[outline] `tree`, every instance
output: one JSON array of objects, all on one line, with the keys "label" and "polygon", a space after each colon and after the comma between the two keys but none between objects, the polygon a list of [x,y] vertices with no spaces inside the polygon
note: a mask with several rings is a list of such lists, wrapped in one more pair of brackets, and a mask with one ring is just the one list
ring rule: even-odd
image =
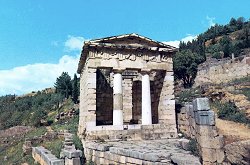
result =
[{"label": "tree", "polygon": [[74,74],[74,78],[72,84],[72,99],[74,103],[78,103],[79,90],[78,85],[78,80],[76,74]]},{"label": "tree", "polygon": [[243,25],[244,25],[245,19],[244,17],[239,17],[237,20],[237,27],[239,30],[242,29]]},{"label": "tree", "polygon": [[231,52],[232,46],[231,39],[227,36],[223,36],[223,38],[219,41],[221,42],[219,42],[222,48],[223,54],[224,52],[224,57],[229,57],[232,52],[232,50]]},{"label": "tree", "polygon": [[176,78],[182,80],[183,82],[184,87],[187,88],[191,87],[194,82],[195,77],[196,77],[198,65],[199,64],[203,61],[203,58],[196,53],[194,53],[189,50],[184,50],[177,53],[176,54],[173,59],[174,67],[174,73]]},{"label": "tree", "polygon": [[62,72],[61,76],[60,76],[56,79],[56,83],[54,85],[56,89],[56,90],[57,93],[61,93],[65,98],[69,98],[70,94],[71,96],[72,90],[71,77],[69,76],[67,72]]},{"label": "tree", "polygon": [[236,26],[237,24],[237,20],[235,18],[231,18],[230,22],[229,23],[230,26]]}]

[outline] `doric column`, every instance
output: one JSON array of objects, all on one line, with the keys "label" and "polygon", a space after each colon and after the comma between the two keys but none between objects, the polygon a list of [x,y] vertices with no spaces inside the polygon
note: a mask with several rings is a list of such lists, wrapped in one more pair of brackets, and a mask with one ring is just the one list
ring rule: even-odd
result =
[{"label": "doric column", "polygon": [[113,125],[123,125],[123,108],[122,85],[122,70],[113,70],[114,74],[113,83]]},{"label": "doric column", "polygon": [[149,71],[141,71],[142,79],[142,125],[150,125],[152,124],[152,120],[151,103],[151,99],[150,84]]}]

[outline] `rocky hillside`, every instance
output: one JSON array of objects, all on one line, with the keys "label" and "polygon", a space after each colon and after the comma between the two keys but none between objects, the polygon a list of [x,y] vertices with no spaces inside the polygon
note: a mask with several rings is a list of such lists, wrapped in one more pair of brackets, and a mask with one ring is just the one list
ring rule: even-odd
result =
[{"label": "rocky hillside", "polygon": [[[76,135],[77,131],[78,123],[79,109],[78,104],[74,104],[71,98],[65,99],[58,94],[53,90],[45,90],[41,92],[33,92],[29,94],[17,97],[13,95],[11,95],[0,97],[0,113],[1,111],[0,120],[0,156],[1,164],[18,164],[27,163],[31,165],[34,164],[34,160],[30,154],[24,154],[23,145],[25,143],[25,139],[32,139],[36,142],[35,146],[40,145],[47,147],[57,155],[58,155],[61,149],[62,145],[62,139],[58,138],[58,136],[52,137],[48,135],[58,134],[62,130],[68,130],[75,135],[75,139],[77,139]],[[78,140],[77,144],[81,147],[81,143]],[[38,138],[39,140],[35,140]]]},{"label": "rocky hillside", "polygon": [[226,83],[216,84],[207,84],[194,88],[178,90],[176,94],[177,103],[180,104],[191,101],[197,97],[208,97],[210,100],[213,109],[216,113],[216,126],[218,127],[219,133],[225,136],[226,145],[227,144],[238,141],[245,140],[250,140],[250,82],[250,78],[248,75],[247,77],[236,79]]}]

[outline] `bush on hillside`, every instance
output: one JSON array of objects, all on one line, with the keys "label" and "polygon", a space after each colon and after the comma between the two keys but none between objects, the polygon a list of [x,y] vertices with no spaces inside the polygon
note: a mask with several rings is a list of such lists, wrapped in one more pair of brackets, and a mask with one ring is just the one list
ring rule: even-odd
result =
[{"label": "bush on hillside", "polygon": [[245,113],[241,112],[233,102],[229,101],[230,102],[222,103],[221,103],[217,105],[218,111],[218,118],[224,119],[226,120],[230,120],[236,122],[250,124],[250,120],[246,117]]},{"label": "bush on hillside", "polygon": [[33,96],[22,97],[16,98],[15,95],[11,95],[5,96],[0,97],[0,129],[4,129],[12,127],[18,125],[23,125],[40,126],[40,120],[45,118],[46,116],[49,112],[58,108],[59,103],[63,101],[63,96],[62,98],[60,94],[50,93],[40,93]]}]

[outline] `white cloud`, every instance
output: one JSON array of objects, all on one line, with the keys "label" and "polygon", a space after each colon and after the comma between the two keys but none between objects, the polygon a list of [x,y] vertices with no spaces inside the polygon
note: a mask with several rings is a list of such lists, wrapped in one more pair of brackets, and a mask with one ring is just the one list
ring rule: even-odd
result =
[{"label": "white cloud", "polygon": [[213,17],[206,16],[206,18],[208,21],[209,27],[216,25],[215,24],[214,20],[216,19]]},{"label": "white cloud", "polygon": [[180,41],[182,41],[186,43],[189,41],[193,41],[192,40],[197,38],[197,35],[194,35],[188,34],[188,36],[185,36],[187,37],[180,39],[182,40],[169,41],[164,41],[163,43],[173,46],[177,48],[179,48],[179,45]]},{"label": "white cloud", "polygon": [[83,46],[83,44],[85,40],[83,37],[77,37],[69,35],[68,38],[64,44],[65,47],[67,51],[81,51]]},{"label": "white cloud", "polygon": [[[6,70],[0,70],[0,95],[12,94],[16,94],[18,95],[28,93],[28,92],[41,90],[49,87],[53,87],[57,77],[61,75],[62,72],[68,72],[72,79],[75,72],[76,74],[79,58],[79,54],[81,50],[85,39],[82,37],[75,37],[69,35],[67,39],[64,44],[64,49],[78,55],[65,55],[60,58],[58,62],[54,64],[52,63],[42,63],[28,64],[30,65],[16,67],[12,69]],[[55,46],[59,46],[59,41],[51,41],[51,45]]]},{"label": "white cloud", "polygon": [[59,61],[59,62],[55,64],[49,63],[40,63],[32,64],[24,66],[16,67],[12,69],[8,70],[0,70],[0,97],[1,95],[12,94],[18,94],[18,95],[27,93],[33,91],[41,90],[45,88],[52,87],[53,87],[57,77],[60,76],[63,71],[68,72],[71,77],[73,76],[77,69],[77,65],[79,60],[79,56],[74,56],[64,55]]}]

